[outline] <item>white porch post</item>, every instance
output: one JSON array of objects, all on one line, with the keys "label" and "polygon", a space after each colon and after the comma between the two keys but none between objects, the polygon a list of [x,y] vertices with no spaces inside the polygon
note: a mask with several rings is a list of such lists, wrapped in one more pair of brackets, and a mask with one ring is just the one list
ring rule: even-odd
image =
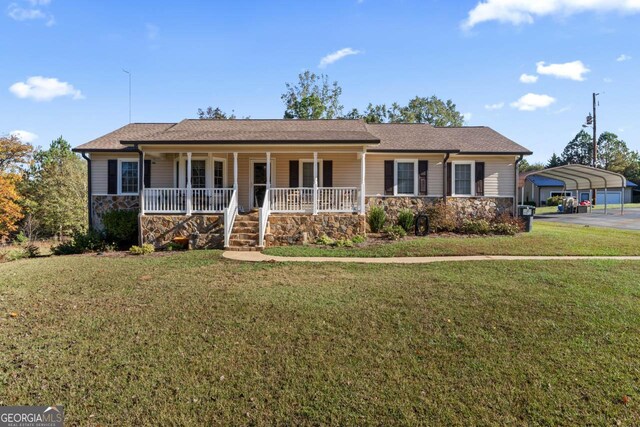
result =
[{"label": "white porch post", "polygon": [[191,161],[192,153],[188,151],[187,156],[187,166],[186,170],[187,182],[186,187],[187,191],[186,210],[186,215],[191,215],[192,209],[192,195],[191,176],[192,170]]},{"label": "white porch post", "polygon": [[144,153],[142,150],[139,155],[139,194],[140,212],[143,216],[145,213],[144,195],[145,189],[144,181],[145,171],[144,164],[145,166],[145,158]]},{"label": "white porch post", "polygon": [[233,156],[234,160],[233,167],[233,187],[237,192],[238,186],[238,153],[234,151]]},{"label": "white porch post", "polygon": [[365,213],[365,182],[366,160],[366,154],[364,151],[361,155],[361,183],[360,188],[361,186],[360,193],[360,213],[364,215]]},{"label": "white porch post", "polygon": [[317,152],[314,152],[313,155],[313,209],[313,215],[317,215],[318,211],[318,205],[317,201],[318,191],[318,179],[317,156]]},{"label": "white porch post", "polygon": [[271,186],[271,153],[267,151],[266,156],[266,189],[269,190]]}]

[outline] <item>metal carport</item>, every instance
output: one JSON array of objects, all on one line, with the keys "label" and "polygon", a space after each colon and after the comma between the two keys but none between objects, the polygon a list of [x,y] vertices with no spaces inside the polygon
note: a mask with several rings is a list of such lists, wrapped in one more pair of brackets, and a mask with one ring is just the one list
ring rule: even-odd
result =
[{"label": "metal carport", "polygon": [[[571,164],[562,166],[550,168],[539,171],[531,172],[528,176],[536,175],[556,179],[563,182],[565,190],[589,190],[591,195],[592,190],[597,189],[604,189],[605,195],[605,214],[607,210],[607,188],[620,188],[624,189],[626,186],[626,179],[623,175],[613,172],[588,166],[575,164]],[[621,214],[624,214],[624,197],[622,197],[621,204]],[[524,200],[524,184],[522,190],[522,200]]]}]

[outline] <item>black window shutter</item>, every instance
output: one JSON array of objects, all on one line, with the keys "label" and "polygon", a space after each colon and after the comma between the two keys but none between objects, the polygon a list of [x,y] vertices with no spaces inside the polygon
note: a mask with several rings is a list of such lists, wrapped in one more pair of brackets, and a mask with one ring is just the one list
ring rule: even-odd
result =
[{"label": "black window shutter", "polygon": [[427,195],[428,191],[428,160],[419,160],[418,163],[419,190],[419,195]]},{"label": "black window shutter", "polygon": [[150,188],[151,186],[150,182],[151,174],[151,164],[152,164],[151,160],[144,160],[144,187],[146,188]]},{"label": "black window shutter", "polygon": [[384,195],[394,195],[394,160],[384,160]]},{"label": "black window shutter", "polygon": [[299,187],[299,161],[297,160],[290,160],[289,165],[289,187],[294,188]]},{"label": "black window shutter", "polygon": [[107,194],[117,194],[117,187],[118,189],[117,180],[117,175],[118,163],[116,159],[108,159],[108,189]]},{"label": "black window shutter", "polygon": [[451,196],[452,194],[452,169],[453,165],[451,163],[447,163],[446,166],[447,172],[447,196]]},{"label": "black window shutter", "polygon": [[476,190],[475,192],[477,196],[484,196],[484,189],[485,167],[485,162],[475,162],[475,184]]},{"label": "black window shutter", "polygon": [[332,187],[333,185],[333,180],[332,173],[333,169],[332,164],[333,164],[332,160],[325,160],[324,159],[322,168],[323,174],[323,187]]}]

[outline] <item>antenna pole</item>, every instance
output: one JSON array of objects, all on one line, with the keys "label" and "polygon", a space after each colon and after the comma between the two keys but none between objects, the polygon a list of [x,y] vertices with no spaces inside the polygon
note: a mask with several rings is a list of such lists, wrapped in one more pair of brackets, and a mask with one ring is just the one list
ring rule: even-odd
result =
[{"label": "antenna pole", "polygon": [[132,91],[131,76],[131,72],[127,70],[123,69],[121,70],[128,75],[128,80],[129,88],[128,86],[129,92],[129,123],[131,123],[132,119],[131,120],[132,114]]}]

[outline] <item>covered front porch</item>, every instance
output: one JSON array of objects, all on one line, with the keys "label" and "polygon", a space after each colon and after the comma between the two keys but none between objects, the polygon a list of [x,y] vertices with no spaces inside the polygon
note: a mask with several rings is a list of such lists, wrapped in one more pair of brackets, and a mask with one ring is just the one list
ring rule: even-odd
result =
[{"label": "covered front porch", "polygon": [[[266,207],[270,213],[301,213],[316,214],[325,212],[342,213],[364,213],[365,152],[344,153],[318,152],[301,153],[289,152],[275,152],[253,153],[247,152],[213,153],[192,152],[178,153],[143,152],[140,171],[141,178],[150,173],[145,168],[152,168],[151,175],[173,176],[171,180],[139,179],[142,184],[140,193],[142,214],[222,214],[231,207],[243,213]],[[168,186],[157,186],[170,182],[174,185]]]}]

